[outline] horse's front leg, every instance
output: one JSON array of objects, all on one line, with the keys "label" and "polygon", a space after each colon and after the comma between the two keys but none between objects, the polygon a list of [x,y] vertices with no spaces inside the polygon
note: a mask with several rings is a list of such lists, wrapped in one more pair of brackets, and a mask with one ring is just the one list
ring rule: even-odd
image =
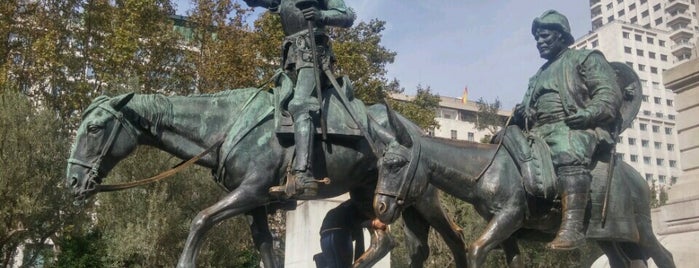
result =
[{"label": "horse's front leg", "polygon": [[482,267],[490,250],[491,250],[511,236],[515,231],[522,227],[524,216],[524,209],[519,206],[511,204],[505,204],[503,209],[490,220],[486,228],[479,238],[469,246],[468,256],[469,268],[475,268]]},{"label": "horse's front leg", "polygon": [[250,228],[254,244],[256,248],[260,253],[262,262],[265,267],[275,268],[280,267],[278,264],[274,255],[273,246],[273,238],[269,228],[267,213],[267,206],[261,206],[247,213],[252,219],[250,223]]},{"label": "horse's front leg", "polygon": [[523,268],[525,267],[523,258],[520,251],[518,247],[517,240],[515,237],[511,236],[505,240],[501,245],[503,249],[506,256],[507,263],[509,268]]},{"label": "horse's front leg", "polygon": [[198,213],[192,222],[189,234],[182,253],[179,259],[177,267],[182,268],[191,268],[195,267],[196,259],[206,233],[211,227],[220,222],[231,217],[241,214],[263,205],[268,202],[268,196],[264,187],[254,187],[245,184],[228,193],[229,194],[212,206]]},{"label": "horse's front leg", "polygon": [[381,223],[378,219],[374,219],[369,230],[371,237],[370,247],[353,263],[353,268],[358,268],[371,267],[379,261],[394,248],[396,244],[394,240],[387,231],[386,226]]}]

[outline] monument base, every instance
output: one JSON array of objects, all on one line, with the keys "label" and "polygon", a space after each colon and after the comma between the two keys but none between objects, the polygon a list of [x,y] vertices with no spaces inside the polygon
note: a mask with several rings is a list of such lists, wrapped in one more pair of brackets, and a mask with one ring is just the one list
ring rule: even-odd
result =
[{"label": "monument base", "polygon": [[[296,209],[287,212],[286,218],[285,268],[304,268],[317,267],[312,257],[316,254],[321,252],[320,243],[320,228],[326,213],[348,199],[349,195],[345,194],[334,198],[328,199],[308,201],[299,201]],[[381,268],[390,268],[390,253],[372,267]],[[365,229],[364,233],[365,239],[365,248],[369,248],[370,238],[369,234]]]}]

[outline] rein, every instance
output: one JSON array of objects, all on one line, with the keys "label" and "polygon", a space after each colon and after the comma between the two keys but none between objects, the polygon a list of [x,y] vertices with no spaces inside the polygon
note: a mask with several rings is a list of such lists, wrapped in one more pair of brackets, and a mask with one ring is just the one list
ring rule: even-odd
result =
[{"label": "rein", "polygon": [[139,186],[148,184],[162,180],[171,176],[194,164],[203,157],[209,153],[214,149],[218,147],[223,143],[224,139],[222,138],[213,145],[204,151],[190,159],[179,163],[172,168],[154,176],[144,179],[136,181],[125,183],[118,184],[104,185],[99,184],[94,187],[97,192],[107,192],[123,190]]},{"label": "rein", "polygon": [[512,119],[512,115],[510,115],[507,120],[504,126],[502,137],[498,143],[496,149],[487,165],[483,168],[479,174],[475,179],[475,181],[476,181],[480,180],[486,171],[491,167],[494,162],[496,156],[502,146],[504,139],[505,134],[506,136],[507,127]]}]

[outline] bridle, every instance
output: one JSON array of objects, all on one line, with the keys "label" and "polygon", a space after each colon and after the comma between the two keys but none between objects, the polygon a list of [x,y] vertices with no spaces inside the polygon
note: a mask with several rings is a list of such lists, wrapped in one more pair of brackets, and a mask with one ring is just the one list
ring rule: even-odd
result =
[{"label": "bridle", "polygon": [[137,132],[134,126],[124,118],[123,113],[114,109],[108,105],[104,105],[106,100],[90,108],[84,112],[85,115],[89,114],[93,109],[99,108],[113,115],[117,120],[113,125],[109,136],[100,154],[95,160],[90,163],[77,159],[71,157],[68,161],[68,163],[78,165],[90,169],[88,178],[82,186],[82,190],[90,192],[98,189],[96,179],[99,175],[102,161],[109,152],[113,146],[117,135],[122,127],[127,130],[127,132],[135,141],[137,138]]}]

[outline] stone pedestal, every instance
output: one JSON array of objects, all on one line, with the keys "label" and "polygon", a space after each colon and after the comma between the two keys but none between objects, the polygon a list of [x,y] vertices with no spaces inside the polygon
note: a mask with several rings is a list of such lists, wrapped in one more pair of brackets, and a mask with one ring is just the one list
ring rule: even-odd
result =
[{"label": "stone pedestal", "polygon": [[[320,245],[320,236],[319,234],[323,219],[328,211],[349,198],[349,195],[343,195],[336,198],[310,201],[299,201],[295,210],[287,212],[286,221],[285,268],[309,268],[316,267],[313,257],[316,254],[321,252]],[[390,268],[390,253],[373,267],[382,268]],[[368,248],[370,240],[369,233],[365,231],[365,248]]]}]

